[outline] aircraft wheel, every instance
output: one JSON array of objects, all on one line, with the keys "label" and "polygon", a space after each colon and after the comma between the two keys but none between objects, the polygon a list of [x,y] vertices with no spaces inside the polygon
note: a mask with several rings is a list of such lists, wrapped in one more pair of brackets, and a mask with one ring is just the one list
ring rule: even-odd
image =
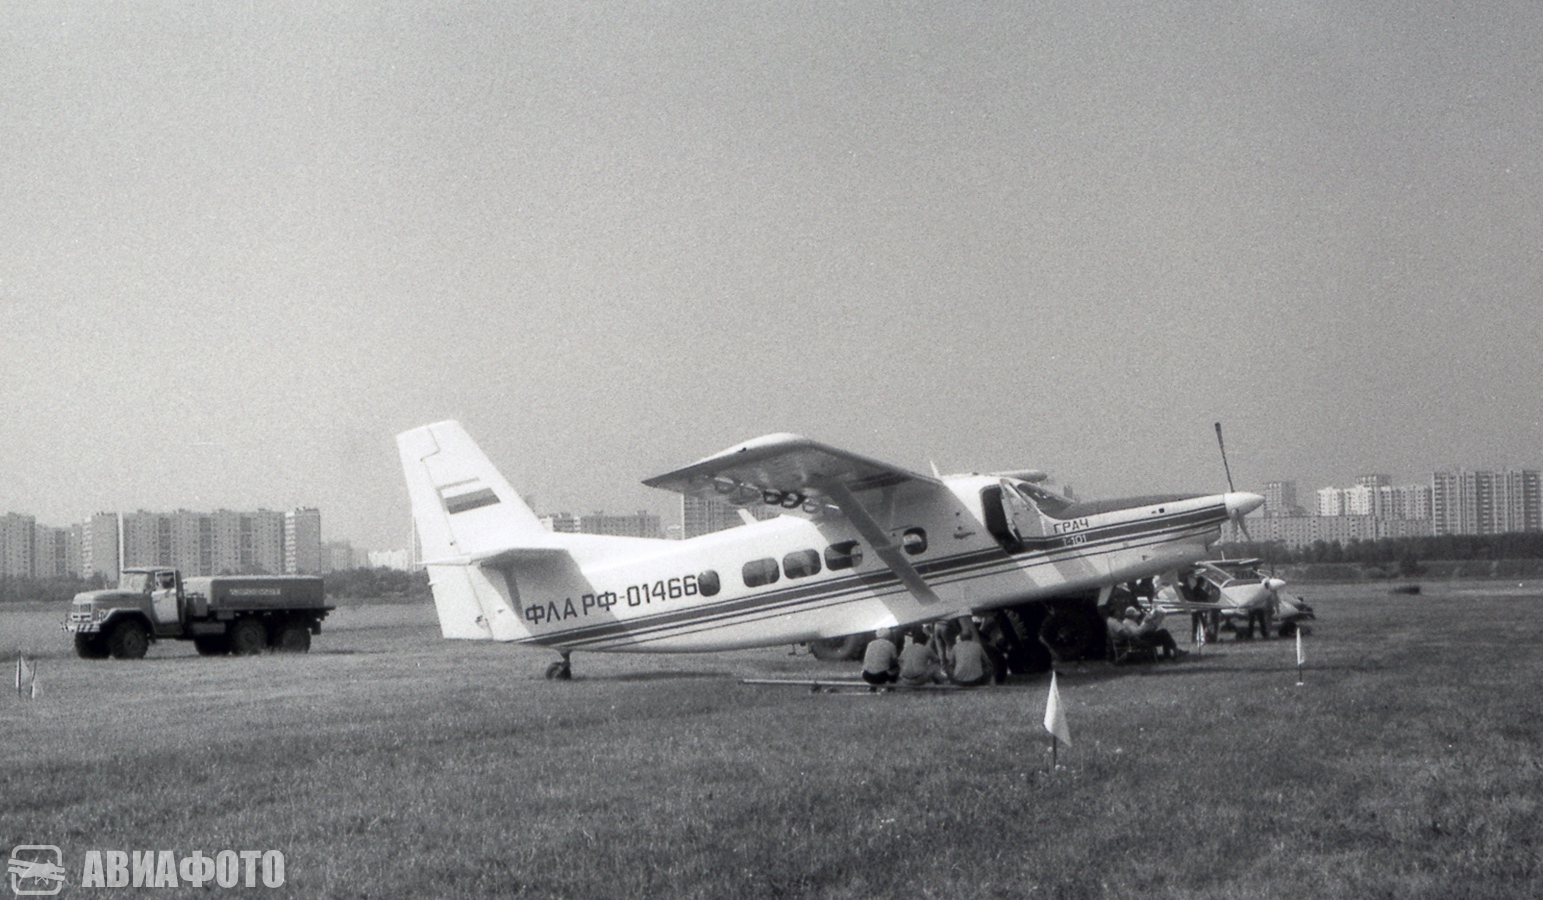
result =
[{"label": "aircraft wheel", "polygon": [[120,623],[109,636],[107,644],[111,656],[116,659],[142,659],[146,654],[149,642],[148,633],[144,625],[137,621],[130,620]]},{"label": "aircraft wheel", "polygon": [[809,642],[811,654],[818,660],[829,662],[850,661],[860,659],[871,636],[865,633],[838,638],[820,639]]},{"label": "aircraft wheel", "polygon": [[206,635],[193,638],[193,643],[199,655],[204,656],[218,656],[227,654],[230,649],[228,638],[224,635]]},{"label": "aircraft wheel", "polygon": [[1296,627],[1295,623],[1287,621],[1282,623],[1279,627],[1279,634],[1281,638],[1291,638],[1295,636],[1296,631]]},{"label": "aircraft wheel", "polygon": [[261,621],[254,618],[246,618],[237,622],[228,635],[232,653],[239,656],[260,654],[267,646],[266,630]]},{"label": "aircraft wheel", "polygon": [[74,644],[77,655],[83,659],[105,659],[111,654],[104,638],[100,634],[78,633],[74,637]]},{"label": "aircraft wheel", "polygon": [[549,680],[571,680],[571,666],[567,660],[560,660],[549,665],[546,670],[545,677]]}]

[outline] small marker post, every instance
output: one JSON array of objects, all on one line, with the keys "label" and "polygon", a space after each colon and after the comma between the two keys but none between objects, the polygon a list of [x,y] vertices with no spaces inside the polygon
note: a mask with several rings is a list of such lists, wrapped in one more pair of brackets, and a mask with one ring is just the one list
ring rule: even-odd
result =
[{"label": "small marker post", "polygon": [[1058,744],[1064,741],[1069,747],[1071,743],[1065,716],[1060,701],[1056,673],[1052,669],[1052,678],[1047,698],[1044,724],[1045,730],[1051,735],[1052,759],[1052,773],[1058,765]]},{"label": "small marker post", "polygon": [[1304,686],[1304,671],[1305,657],[1303,648],[1301,627],[1295,629],[1295,641],[1298,675],[1297,687]]}]

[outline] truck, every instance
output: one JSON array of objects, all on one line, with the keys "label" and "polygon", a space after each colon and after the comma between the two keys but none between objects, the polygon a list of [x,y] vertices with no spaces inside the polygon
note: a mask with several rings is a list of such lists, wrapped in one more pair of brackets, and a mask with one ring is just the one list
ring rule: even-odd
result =
[{"label": "truck", "polygon": [[313,576],[217,576],[184,578],[176,567],[124,568],[117,588],[77,593],[63,629],[73,634],[76,653],[84,659],[138,659],[144,657],[151,642],[165,639],[192,640],[199,655],[250,655],[269,649],[281,652],[308,652],[312,635],[320,633],[320,623],[334,607],[326,605],[322,578]]}]

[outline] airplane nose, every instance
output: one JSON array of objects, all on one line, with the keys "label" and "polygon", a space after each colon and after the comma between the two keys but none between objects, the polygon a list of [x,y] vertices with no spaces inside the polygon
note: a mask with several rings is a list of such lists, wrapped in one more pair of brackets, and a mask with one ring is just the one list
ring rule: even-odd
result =
[{"label": "airplane nose", "polygon": [[1224,500],[1229,517],[1236,519],[1257,509],[1264,504],[1265,498],[1261,495],[1248,492],[1231,492],[1224,495]]},{"label": "airplane nose", "polygon": [[1286,581],[1280,578],[1268,577],[1262,583],[1267,590],[1274,591],[1278,591],[1286,585]]}]

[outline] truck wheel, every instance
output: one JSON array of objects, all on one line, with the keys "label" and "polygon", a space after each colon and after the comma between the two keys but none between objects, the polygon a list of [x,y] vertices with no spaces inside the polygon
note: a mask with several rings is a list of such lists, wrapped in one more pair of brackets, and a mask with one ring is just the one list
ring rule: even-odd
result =
[{"label": "truck wheel", "polygon": [[107,644],[111,656],[116,659],[142,659],[146,654],[149,642],[148,633],[143,624],[137,621],[131,620],[120,623],[110,634]]},{"label": "truck wheel", "polygon": [[260,620],[253,618],[245,618],[234,624],[229,636],[231,653],[235,655],[255,655],[263,652],[267,644],[266,630]]},{"label": "truck wheel", "polygon": [[75,649],[78,656],[83,659],[104,659],[108,657],[110,652],[105,639],[99,634],[77,633],[74,637]]},{"label": "truck wheel", "polygon": [[230,648],[228,637],[224,635],[206,635],[193,638],[196,651],[202,656],[216,656],[228,654]]},{"label": "truck wheel", "polygon": [[296,653],[303,653],[309,651],[311,640],[310,629],[305,624],[292,622],[283,626],[279,632],[274,643],[274,648],[277,652]]}]

